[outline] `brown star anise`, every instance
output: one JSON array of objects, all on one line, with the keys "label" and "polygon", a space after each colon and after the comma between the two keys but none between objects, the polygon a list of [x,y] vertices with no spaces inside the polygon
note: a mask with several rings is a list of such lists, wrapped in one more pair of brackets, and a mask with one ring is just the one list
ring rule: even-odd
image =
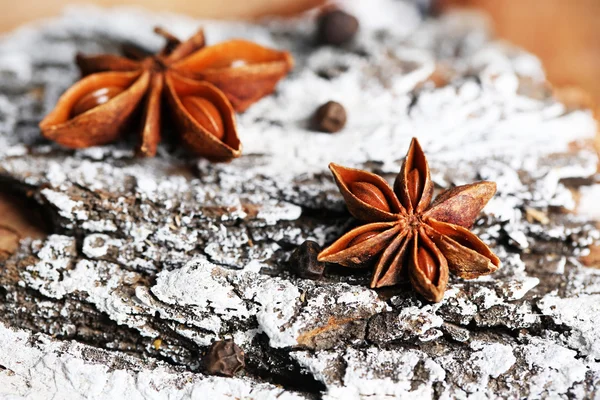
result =
[{"label": "brown star anise", "polygon": [[479,213],[496,191],[496,183],[484,181],[452,188],[442,193],[431,203],[433,188],[428,163],[418,141],[414,138],[392,189],[383,178],[365,171],[343,167],[332,163],[330,168],[351,214],[356,218],[367,223],[350,231],[319,254],[318,261],[340,264],[349,267],[361,267],[378,256],[370,287],[375,288],[397,284],[406,272],[414,289],[429,301],[439,302],[443,297],[450,271],[462,278],[470,279],[496,271],[500,265],[500,261],[487,245],[469,230]]},{"label": "brown star anise", "polygon": [[206,47],[202,29],[184,43],[158,27],[155,31],[168,39],[165,48],[156,55],[133,57],[122,57],[114,55],[77,56],[77,63],[84,77],[62,95],[55,108],[39,124],[44,136],[67,147],[80,148],[109,143],[117,139],[130,125],[134,116],[141,118],[139,155],[154,156],[161,137],[161,109],[166,110],[166,116],[175,124],[175,131],[188,149],[197,154],[213,160],[228,160],[241,155],[241,146],[236,127],[234,111],[242,111],[256,101],[273,91],[276,84],[293,67],[293,59],[288,52],[272,50],[244,40],[233,40]]}]

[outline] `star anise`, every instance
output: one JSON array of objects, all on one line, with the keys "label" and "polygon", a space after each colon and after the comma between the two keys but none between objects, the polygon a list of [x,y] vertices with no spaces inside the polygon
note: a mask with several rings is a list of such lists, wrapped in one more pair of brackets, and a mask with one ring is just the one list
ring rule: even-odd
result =
[{"label": "star anise", "polygon": [[392,189],[383,178],[365,171],[343,167],[332,163],[330,167],[336,182],[351,214],[357,219],[368,223],[350,231],[319,254],[318,261],[340,264],[349,267],[361,267],[378,257],[370,286],[374,288],[395,285],[407,274],[414,289],[429,301],[437,302],[441,300],[448,282],[449,271],[467,280],[496,271],[501,262],[487,245],[469,230],[480,212],[496,191],[496,183],[485,181],[455,187],[442,193],[432,202],[433,186],[427,161],[418,141],[414,138]]},{"label": "star anise", "polygon": [[276,84],[293,67],[293,59],[288,52],[269,49],[248,41],[233,40],[206,47],[202,29],[184,43],[158,27],[155,31],[168,39],[165,48],[158,54],[133,56],[142,52],[129,51],[130,57],[111,55],[77,56],[77,63],[84,77],[62,95],[55,108],[39,124],[44,136],[67,147],[80,148],[109,143],[115,140],[128,129],[135,116],[141,119],[139,155],[154,156],[161,137],[161,108],[166,111],[165,117],[174,123],[175,131],[186,147],[196,154],[215,160],[228,160],[241,155],[241,145],[237,131],[234,111],[243,111],[253,103],[273,91]]}]

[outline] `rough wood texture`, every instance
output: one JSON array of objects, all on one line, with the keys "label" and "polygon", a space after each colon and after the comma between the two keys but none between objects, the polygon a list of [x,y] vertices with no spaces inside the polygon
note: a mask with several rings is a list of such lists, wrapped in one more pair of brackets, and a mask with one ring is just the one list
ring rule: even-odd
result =
[{"label": "rough wood texture", "polygon": [[[238,118],[245,155],[229,164],[214,164],[189,158],[167,141],[155,159],[135,160],[127,142],[70,152],[41,139],[36,124],[77,76],[72,60],[75,52],[116,51],[125,38],[153,50],[161,45],[151,28],[158,23],[184,37],[195,31],[200,23],[180,17],[164,17],[125,10],[79,9],[41,28],[18,31],[0,43],[0,172],[3,188],[29,193],[51,217],[53,234],[44,240],[24,241],[19,251],[5,262],[0,274],[0,393],[35,398],[53,395],[57,398],[214,398],[225,397],[346,399],[377,395],[444,398],[489,397],[594,397],[600,378],[600,335],[595,323],[600,317],[600,272],[579,263],[600,236],[595,224],[598,187],[594,180],[598,158],[590,144],[597,128],[591,112],[565,106],[551,96],[537,58],[492,40],[477,17],[458,15],[424,21],[415,8],[401,2],[347,2],[363,27],[356,42],[343,49],[313,47],[314,22],[309,18],[260,26],[204,22],[209,42],[240,36],[294,52],[298,66],[276,91]],[[326,167],[330,161],[377,172],[392,181],[413,135],[418,137],[427,154],[437,190],[483,178],[498,182],[498,190],[474,228],[501,258],[504,267],[491,276],[468,282],[453,278],[441,304],[426,304],[405,286],[377,291],[366,288],[370,272],[329,267],[320,282],[292,276],[286,261],[294,248],[308,238],[328,244],[353,224]],[[246,353],[246,375],[230,378],[205,377],[200,357],[214,339],[233,337]],[[334,135],[308,131],[311,113],[327,99],[343,103],[350,117],[344,130]],[[444,70],[444,81],[425,82],[432,73]],[[580,214],[575,214],[576,198],[581,202]]]}]

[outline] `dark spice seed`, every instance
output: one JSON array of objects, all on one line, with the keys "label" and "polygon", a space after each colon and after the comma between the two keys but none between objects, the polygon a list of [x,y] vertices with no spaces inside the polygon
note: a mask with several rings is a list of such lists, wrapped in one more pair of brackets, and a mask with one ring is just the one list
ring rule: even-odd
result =
[{"label": "dark spice seed", "polygon": [[204,364],[206,373],[213,375],[221,375],[230,377],[234,375],[245,367],[244,354],[243,350],[231,340],[222,340],[213,343],[204,358]]},{"label": "dark spice seed", "polygon": [[295,249],[289,260],[290,268],[297,276],[307,279],[318,279],[323,275],[324,269],[324,263],[318,261],[317,257],[322,248],[315,242],[308,239]]},{"label": "dark spice seed", "polygon": [[313,124],[315,129],[324,132],[334,133],[340,131],[345,126],[347,117],[344,107],[339,103],[333,101],[329,101],[317,109],[313,118]]},{"label": "dark spice seed", "polygon": [[317,39],[320,44],[332,45],[336,46],[344,44],[352,40],[357,32],[359,27],[359,22],[355,17],[341,10],[332,10],[320,15],[317,24]]}]

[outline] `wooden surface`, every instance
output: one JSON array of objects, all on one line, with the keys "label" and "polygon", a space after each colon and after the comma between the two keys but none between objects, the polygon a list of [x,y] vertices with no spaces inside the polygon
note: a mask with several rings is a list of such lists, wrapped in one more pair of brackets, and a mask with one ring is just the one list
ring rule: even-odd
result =
[{"label": "wooden surface", "polygon": [[[285,15],[297,13],[322,4],[325,0],[238,0],[224,2],[220,0],[205,0],[194,2],[175,0],[167,2],[155,0],[129,0],[126,4],[161,11],[186,14],[197,17],[239,19],[251,19],[266,15]],[[39,220],[28,215],[29,211],[15,197],[2,193],[0,188],[0,260],[8,254],[16,250],[19,238],[23,237],[40,238],[45,236],[44,230],[39,228]],[[60,14],[61,10],[68,5],[75,4],[86,4],[90,1],[54,0],[50,1],[30,0],[25,0],[17,2],[12,2],[10,7],[4,8],[4,12],[0,13],[0,32],[5,32],[14,29],[23,24],[32,22]],[[95,0],[95,5],[108,6],[122,5],[124,2],[113,0]]]},{"label": "wooden surface", "polygon": [[[24,113],[17,107],[2,107],[15,129],[0,130],[0,142],[31,151],[12,151],[0,164],[0,173],[17,188],[27,187],[53,218],[55,235],[37,246],[26,246],[0,268],[0,386],[28,398],[128,398],[166,395],[183,400],[192,393],[207,393],[206,398],[277,397],[315,399],[330,389],[331,398],[357,393],[392,398],[466,397],[470,396],[520,398],[593,396],[598,383],[595,360],[600,358],[600,338],[597,330],[600,277],[572,261],[599,232],[559,209],[572,203],[555,176],[587,177],[592,161],[587,153],[556,153],[572,140],[592,135],[590,115],[548,110],[549,92],[535,80],[525,93],[541,101],[519,103],[522,94],[478,82],[493,82],[511,50],[489,46],[489,57],[475,63],[465,57],[445,58],[442,48],[479,50],[488,43],[469,40],[479,33],[465,31],[462,24],[424,23],[414,37],[406,38],[396,26],[419,26],[418,17],[407,13],[387,22],[385,30],[364,24],[365,41],[342,50],[301,44],[294,47],[297,68],[272,95],[241,117],[247,154],[229,164],[208,164],[164,147],[161,157],[140,160],[124,150],[125,141],[90,151],[69,151],[36,139],[31,124],[43,114],[42,99],[34,97],[26,104],[24,95],[32,86],[44,86],[49,99],[71,83],[72,51],[99,44],[94,35],[76,35],[93,18],[107,45],[122,40],[122,22],[132,15],[89,12],[57,22],[42,35],[22,35],[12,45],[25,57],[33,58],[32,72],[0,92],[7,104],[30,105]],[[292,251],[307,238],[324,245],[342,235],[352,224],[326,166],[331,161],[377,172],[392,182],[413,134],[417,134],[432,164],[432,174],[443,187],[481,179],[499,180],[499,194],[475,227],[502,256],[503,268],[483,281],[453,281],[447,300],[438,307],[424,303],[405,285],[378,292],[368,289],[369,271],[330,267],[320,282],[295,277],[287,261]],[[199,359],[214,338],[233,337],[247,354],[245,378],[205,378]],[[342,101],[349,117],[346,129],[334,135],[310,131],[304,123],[317,106],[329,99]],[[306,41],[308,22],[248,27],[248,39],[260,38],[279,48]],[[448,96],[449,90],[414,89],[433,69],[436,56],[444,57],[450,70],[460,71],[455,83],[462,97]],[[140,17],[130,29],[146,29],[153,16]],[[364,43],[368,43],[370,68],[365,68]],[[339,71],[339,77],[325,78],[319,72]],[[535,206],[539,213],[513,212]],[[378,18],[375,7],[365,17]],[[393,88],[382,95],[382,84]],[[61,49],[56,54],[39,48]],[[400,42],[406,51],[394,52]]]},{"label": "wooden surface", "polygon": [[[533,52],[541,58],[550,80],[555,87],[559,96],[567,103],[577,102],[584,106],[599,108],[600,99],[600,25],[597,21],[600,16],[600,0],[579,0],[575,1],[555,0],[499,1],[493,0],[439,0],[442,11],[454,7],[472,7],[484,10],[493,20],[496,31],[500,36]],[[241,0],[226,2],[215,0],[205,0],[198,2],[188,2],[181,0],[168,2],[134,0],[127,3],[168,12],[178,12],[200,17],[223,18],[253,18],[267,14],[292,14],[322,4],[325,0]],[[13,3],[0,14],[0,31],[10,30],[23,23],[58,14],[64,6],[73,2],[65,0],[47,2],[36,0],[24,0]],[[0,196],[0,215],[6,216],[2,222],[10,229],[15,229],[27,236],[39,237],[39,232],[27,230],[28,220],[19,210],[18,204],[10,198]],[[0,232],[0,237],[5,239],[1,246],[12,246],[13,234],[5,230]],[[96,0],[96,4],[108,6],[122,3],[114,0]]]},{"label": "wooden surface", "polygon": [[[544,84],[532,80],[524,94],[500,90],[492,84],[511,52],[508,48],[489,46],[489,57],[474,61],[458,53],[454,59],[439,49],[483,50],[488,40],[462,28],[470,22],[420,24],[416,15],[406,12],[379,28],[363,24],[364,41],[343,50],[305,45],[308,22],[247,27],[249,40],[261,38],[279,49],[293,44],[297,67],[274,96],[269,96],[242,117],[246,155],[229,164],[209,164],[164,147],[160,158],[138,159],[125,150],[125,141],[88,151],[69,151],[37,139],[34,123],[44,114],[43,100],[49,101],[72,82],[72,54],[77,49],[102,45],[93,33],[102,34],[107,47],[122,40],[122,20],[131,20],[132,12],[100,13],[89,10],[76,18],[58,20],[42,34],[20,35],[11,45],[32,61],[30,73],[0,90],[7,129],[0,129],[0,140],[10,151],[3,153],[0,174],[14,190],[27,188],[53,220],[55,234],[39,244],[26,246],[0,267],[0,392],[26,398],[135,398],[168,396],[184,400],[194,392],[209,398],[281,398],[314,399],[325,394],[342,399],[353,393],[391,398],[458,398],[479,396],[483,398],[595,397],[598,384],[600,275],[573,261],[600,232],[561,210],[572,202],[556,177],[586,178],[594,161],[587,152],[559,153],[572,140],[592,136],[592,118],[586,113],[564,113],[552,106]],[[349,230],[352,223],[326,165],[331,161],[377,172],[392,182],[412,136],[417,134],[432,164],[432,174],[443,187],[482,179],[499,180],[499,192],[475,227],[502,257],[503,269],[482,281],[453,280],[446,302],[432,307],[414,295],[408,284],[376,292],[368,288],[370,271],[329,266],[321,282],[298,278],[290,269],[289,254],[307,238],[325,245]],[[234,338],[247,356],[244,378],[206,378],[201,358],[214,338]],[[329,99],[342,101],[349,117],[345,131],[332,135],[310,131],[305,123],[318,105]],[[459,75],[450,90],[416,90],[417,82],[430,74],[439,56]],[[147,29],[154,17],[138,17],[129,29]],[[418,26],[419,34],[406,38],[398,26]],[[28,95],[32,87],[44,87],[46,96]],[[368,18],[378,18],[377,8],[367,8]],[[505,76],[520,83],[508,65]],[[95,20],[89,35],[77,35]],[[455,86],[462,96],[449,96]],[[394,88],[382,95],[381,86]],[[539,101],[524,101],[529,94]]]}]

